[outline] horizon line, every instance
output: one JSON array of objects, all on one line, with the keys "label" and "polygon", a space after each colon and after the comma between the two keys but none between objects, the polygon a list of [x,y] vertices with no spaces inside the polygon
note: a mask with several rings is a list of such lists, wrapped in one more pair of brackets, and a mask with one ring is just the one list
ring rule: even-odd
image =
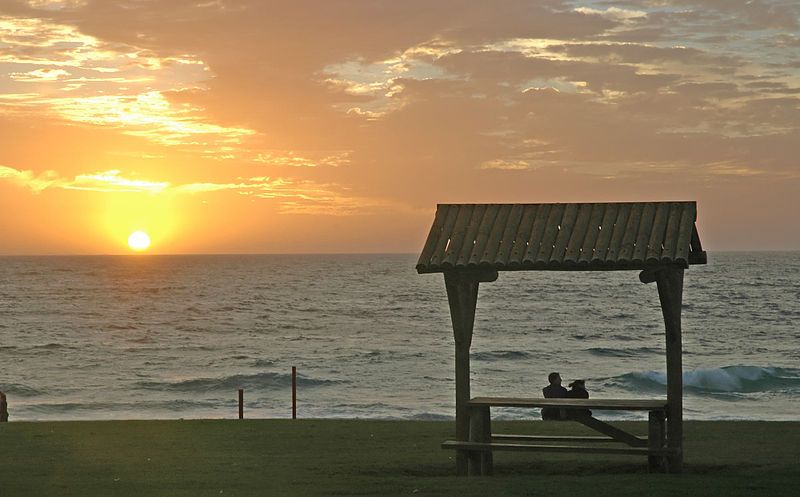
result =
[{"label": "horizon line", "polygon": [[[0,254],[0,258],[41,257],[169,257],[192,256],[270,256],[329,255],[418,255],[420,252],[393,252],[388,252],[215,252],[160,253],[71,253],[7,254]],[[769,253],[792,252],[800,252],[800,247],[791,249],[744,249],[706,250],[707,252],[720,253]]]}]

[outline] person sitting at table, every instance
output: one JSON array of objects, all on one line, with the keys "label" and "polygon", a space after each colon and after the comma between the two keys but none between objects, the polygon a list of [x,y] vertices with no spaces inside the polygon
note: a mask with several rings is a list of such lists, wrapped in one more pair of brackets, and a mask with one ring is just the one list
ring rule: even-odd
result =
[{"label": "person sitting at table", "polygon": [[[568,393],[567,389],[562,386],[562,378],[558,372],[551,372],[548,376],[549,385],[543,388],[542,392],[545,398],[566,398]],[[556,408],[541,408],[541,415],[543,420],[557,420],[561,419],[560,409]]]},{"label": "person sitting at table", "polygon": [[[568,385],[571,389],[566,392],[565,398],[585,399],[589,399],[589,394],[585,387],[585,380],[577,379]],[[572,417],[585,415],[590,417],[592,413],[589,409],[570,409],[567,414]]]}]

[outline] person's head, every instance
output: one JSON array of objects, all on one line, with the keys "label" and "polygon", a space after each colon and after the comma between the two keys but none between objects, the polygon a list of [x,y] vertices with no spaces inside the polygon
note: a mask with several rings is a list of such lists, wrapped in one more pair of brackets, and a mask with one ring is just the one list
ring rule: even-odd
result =
[{"label": "person's head", "polygon": [[580,380],[575,380],[568,385],[571,388],[576,389],[574,388],[581,389],[585,389],[585,380],[582,380],[578,379]]},{"label": "person's head", "polygon": [[548,380],[551,385],[561,385],[562,381],[562,379],[559,373],[557,372],[553,372],[548,375]]}]

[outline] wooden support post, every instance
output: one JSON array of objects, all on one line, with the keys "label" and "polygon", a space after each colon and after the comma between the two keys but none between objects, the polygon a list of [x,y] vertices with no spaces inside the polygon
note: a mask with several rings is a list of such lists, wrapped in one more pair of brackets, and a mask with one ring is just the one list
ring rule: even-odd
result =
[{"label": "wooden support post", "polygon": [[656,272],[656,279],[666,332],[667,403],[667,446],[671,451],[667,458],[668,464],[668,471],[672,473],[680,473],[682,469],[683,454],[682,449],[682,357],[681,324],[681,315],[684,269],[680,267],[669,267]]},{"label": "wooden support post", "polygon": [[[445,284],[448,297],[455,342],[456,421],[456,441],[469,441],[470,426],[468,402],[470,398],[470,363],[469,352],[471,344],[477,300],[479,281],[494,281],[497,277],[497,271],[449,271],[444,273]],[[468,475],[468,452],[459,450],[456,455],[457,475]],[[472,457],[481,457],[474,453]]]},{"label": "wooden support post", "polygon": [[244,419],[244,390],[242,389],[238,389],[238,403],[239,411],[238,409],[239,419]]},{"label": "wooden support post", "polygon": [[[648,418],[648,448],[652,450],[664,448],[665,440],[665,414],[661,411],[650,411]],[[660,455],[651,455],[648,458],[648,467],[650,472],[660,472],[664,470],[664,457]]]},{"label": "wooden support post", "polygon": [[[469,412],[467,404],[470,398],[470,367],[469,350],[470,350],[479,283],[475,281],[469,281],[458,274],[449,272],[444,275],[450,310],[455,342],[456,424],[456,441],[465,441],[469,440]],[[458,451],[456,455],[457,475],[468,475],[468,452]]]}]

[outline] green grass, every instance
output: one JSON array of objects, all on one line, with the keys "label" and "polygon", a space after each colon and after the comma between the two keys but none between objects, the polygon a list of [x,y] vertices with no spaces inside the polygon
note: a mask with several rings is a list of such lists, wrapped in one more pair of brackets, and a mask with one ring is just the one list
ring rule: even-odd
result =
[{"label": "green grass", "polygon": [[[685,426],[685,471],[682,475],[647,474],[645,457],[528,453],[495,453],[495,477],[456,478],[453,452],[439,449],[441,440],[452,438],[454,423],[437,422],[340,420],[196,420],[188,421],[141,421],[6,423],[0,425],[0,496],[271,496],[358,495],[550,496],[697,495],[743,496],[760,495],[797,495],[800,488],[800,423],[756,422],[687,422]],[[494,424],[495,432],[574,434],[589,433],[574,423],[500,422]],[[644,423],[621,423],[637,433],[647,432]]]}]

